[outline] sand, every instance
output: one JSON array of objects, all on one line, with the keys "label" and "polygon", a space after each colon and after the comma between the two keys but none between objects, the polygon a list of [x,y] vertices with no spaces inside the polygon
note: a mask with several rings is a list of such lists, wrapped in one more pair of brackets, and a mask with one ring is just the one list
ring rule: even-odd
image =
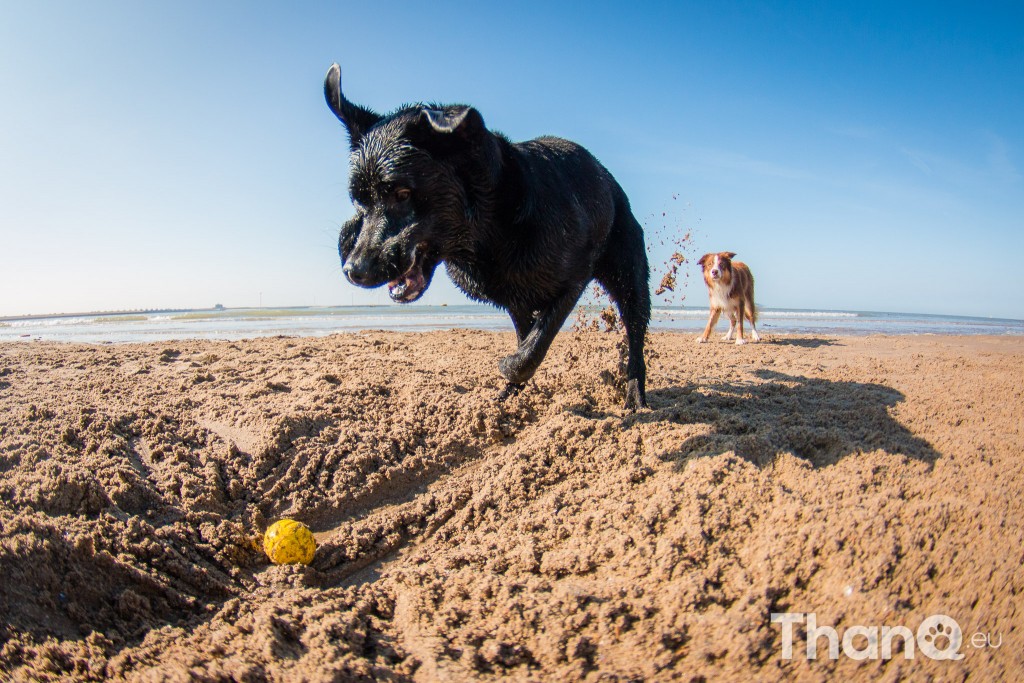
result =
[{"label": "sand", "polygon": [[[654,334],[650,344],[649,410],[632,415],[621,410],[616,334],[561,334],[529,390],[499,406],[496,361],[513,347],[512,334],[451,331],[102,346],[15,342],[0,347],[0,680],[456,681],[498,678],[544,681],[863,679],[1007,680],[1024,678],[1024,410],[1024,339],[967,337],[777,337],[768,344],[695,344],[692,335]],[[917,644],[911,660],[897,638],[891,659],[872,655],[865,635],[850,640],[868,658],[828,657],[828,637],[819,638],[817,659],[807,660],[806,624],[795,624],[792,660],[783,659],[783,627],[771,613],[810,613],[842,637],[851,626],[917,628],[933,614],[953,617],[962,631],[961,660],[932,660]],[[310,567],[270,566],[253,541],[280,516],[305,521],[321,544]],[[948,653],[949,634],[924,631],[935,647]]]}]

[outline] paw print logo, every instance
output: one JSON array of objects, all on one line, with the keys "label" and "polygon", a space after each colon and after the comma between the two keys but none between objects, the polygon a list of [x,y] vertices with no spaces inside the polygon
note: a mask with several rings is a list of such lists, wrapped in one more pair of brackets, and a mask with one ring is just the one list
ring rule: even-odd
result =
[{"label": "paw print logo", "polygon": [[925,635],[925,641],[930,643],[939,650],[946,650],[952,641],[953,629],[949,626],[940,623],[935,626],[930,627]]},{"label": "paw print logo", "polygon": [[933,615],[922,622],[917,631],[917,643],[921,652],[929,658],[937,660],[957,660],[962,659],[964,655],[958,652],[962,642],[962,633],[958,623],[953,619],[945,615]]}]

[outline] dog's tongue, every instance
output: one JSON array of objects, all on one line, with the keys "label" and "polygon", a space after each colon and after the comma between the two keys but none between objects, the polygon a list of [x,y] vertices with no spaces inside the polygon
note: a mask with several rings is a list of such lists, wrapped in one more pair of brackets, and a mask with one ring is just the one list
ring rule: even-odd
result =
[{"label": "dog's tongue", "polygon": [[408,302],[417,298],[422,292],[426,284],[422,269],[415,267],[401,277],[388,283],[389,294],[392,299],[397,302]]}]

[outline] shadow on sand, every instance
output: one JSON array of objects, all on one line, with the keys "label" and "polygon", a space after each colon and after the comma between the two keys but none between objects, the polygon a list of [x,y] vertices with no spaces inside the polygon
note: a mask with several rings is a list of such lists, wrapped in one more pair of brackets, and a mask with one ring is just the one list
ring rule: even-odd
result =
[{"label": "shadow on sand", "polygon": [[926,441],[914,435],[890,415],[890,409],[906,399],[902,393],[881,384],[838,381],[789,375],[761,369],[753,374],[763,382],[751,381],[668,388],[650,391],[648,395],[652,410],[626,418],[626,424],[669,421],[686,424],[705,423],[711,427],[710,432],[689,438],[665,458],[683,461],[692,457],[712,456],[731,451],[758,466],[770,464],[779,453],[789,452],[808,461],[816,468],[832,465],[849,455],[879,450],[919,460],[931,466],[941,455]]},{"label": "shadow on sand", "polygon": [[792,346],[802,348],[814,349],[825,346],[837,346],[842,344],[838,340],[826,338],[781,338],[770,335],[763,343],[782,346]]}]

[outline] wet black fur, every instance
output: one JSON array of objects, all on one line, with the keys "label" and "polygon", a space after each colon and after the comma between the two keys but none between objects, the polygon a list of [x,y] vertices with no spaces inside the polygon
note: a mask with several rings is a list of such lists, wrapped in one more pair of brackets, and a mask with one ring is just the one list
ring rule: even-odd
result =
[{"label": "wet black fur", "polygon": [[644,339],[650,316],[649,271],[642,229],[632,214],[627,196],[611,175],[588,151],[573,142],[548,136],[517,144],[486,128],[478,111],[465,105],[414,105],[383,116],[349,102],[341,93],[339,68],[333,65],[325,82],[325,95],[332,110],[348,128],[351,150],[350,192],[358,213],[340,230],[339,251],[347,277],[360,286],[377,287],[401,277],[414,265],[414,247],[423,244],[427,249],[417,256],[428,287],[435,268],[442,261],[455,284],[473,299],[497,305],[510,313],[519,341],[517,351],[501,360],[498,368],[509,383],[503,395],[516,392],[534,375],[554,338],[590,281],[596,278],[617,304],[626,328],[629,349],[627,407],[645,406]]}]

